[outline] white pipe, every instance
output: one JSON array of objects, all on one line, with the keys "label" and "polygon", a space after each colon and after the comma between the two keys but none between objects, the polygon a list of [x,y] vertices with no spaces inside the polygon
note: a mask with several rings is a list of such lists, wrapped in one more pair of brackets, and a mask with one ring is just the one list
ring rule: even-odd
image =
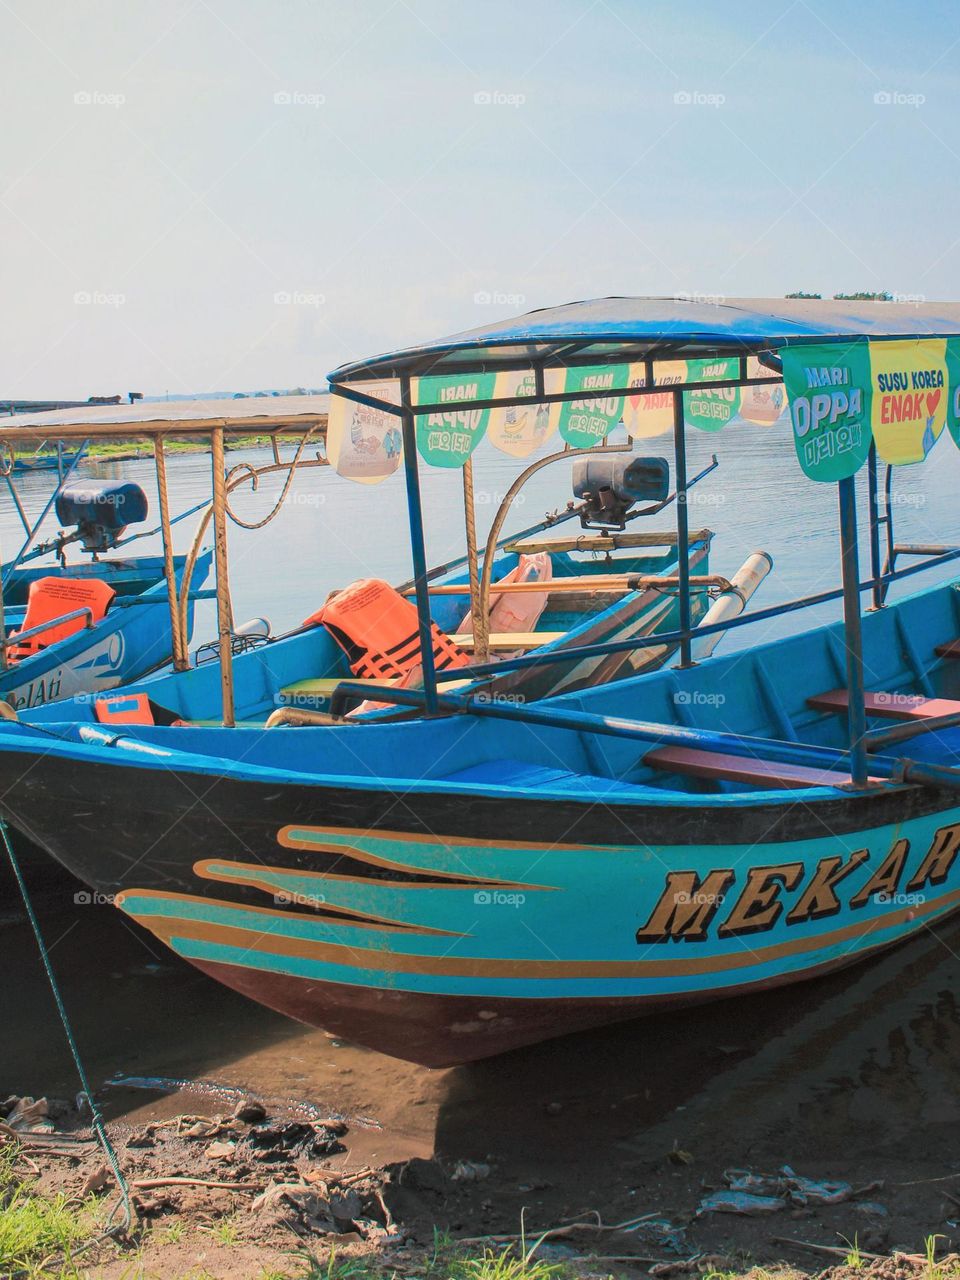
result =
[{"label": "white pipe", "polygon": [[[742,613],[747,603],[773,567],[772,557],[762,550],[751,554],[731,580],[731,589],[718,595],[698,625],[702,627],[733,620]],[[699,639],[694,638],[692,645],[692,656],[694,661],[699,661],[710,656],[726,632],[719,631]]]}]

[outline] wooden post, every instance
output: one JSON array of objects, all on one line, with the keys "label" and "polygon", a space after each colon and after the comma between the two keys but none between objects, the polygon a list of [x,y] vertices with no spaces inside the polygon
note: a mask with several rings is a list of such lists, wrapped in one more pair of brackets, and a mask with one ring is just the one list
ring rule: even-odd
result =
[{"label": "wooden post", "polygon": [[219,640],[222,698],[222,723],[224,727],[234,727],[235,721],[232,669],[232,610],[230,598],[227,549],[225,460],[224,455],[224,429],[220,426],[214,429],[211,436],[212,456],[212,476],[218,630]]},{"label": "wooden post", "polygon": [[174,669],[179,672],[187,670],[189,665],[185,637],[181,629],[170,520],[164,437],[154,436],[154,453],[160,512],[165,577],[166,581],[171,630],[173,661]]},{"label": "wooden post", "polygon": [[487,611],[481,604],[478,565],[472,458],[468,458],[463,467],[463,487],[468,573],[475,660],[484,663],[489,657],[489,617]]}]

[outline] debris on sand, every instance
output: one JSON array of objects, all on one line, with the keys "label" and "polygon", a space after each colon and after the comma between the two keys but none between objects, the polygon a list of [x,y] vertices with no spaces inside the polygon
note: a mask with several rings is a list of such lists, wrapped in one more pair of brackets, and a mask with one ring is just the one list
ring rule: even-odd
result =
[{"label": "debris on sand", "polygon": [[45,1097],[37,1099],[28,1096],[8,1098],[3,1105],[5,1123],[13,1130],[36,1133],[53,1132],[55,1127],[50,1117],[51,1105]]},{"label": "debris on sand", "polygon": [[786,1207],[786,1202],[777,1197],[729,1189],[713,1192],[704,1197],[698,1208],[698,1215],[709,1213],[727,1213],[747,1215],[756,1215],[779,1212]]},{"label": "debris on sand", "polygon": [[274,1123],[265,1122],[250,1129],[237,1145],[242,1152],[261,1162],[280,1162],[301,1156],[324,1157],[341,1153],[347,1150],[338,1139],[345,1133],[345,1126],[288,1120]]},{"label": "debris on sand", "polygon": [[[834,1205],[850,1200],[857,1194],[850,1183],[843,1181],[816,1180],[800,1176],[789,1165],[784,1165],[777,1174],[756,1173],[747,1169],[727,1169],[722,1176],[727,1189],[715,1190],[702,1199],[698,1209],[698,1216],[707,1213],[727,1213],[753,1215],[779,1212],[788,1208],[800,1209],[810,1205]],[[878,1189],[876,1183],[863,1191]]]}]

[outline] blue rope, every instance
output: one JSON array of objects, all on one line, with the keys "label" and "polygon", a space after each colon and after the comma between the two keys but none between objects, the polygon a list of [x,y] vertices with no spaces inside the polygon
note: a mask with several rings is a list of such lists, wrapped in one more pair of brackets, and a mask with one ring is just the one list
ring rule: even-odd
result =
[{"label": "blue rope", "polygon": [[[93,1095],[43,937],[19,864],[13,849],[6,821],[0,816],[0,833],[34,933],[49,983],[82,1087],[82,1092],[91,1111],[91,1127],[99,1142],[113,1171],[120,1194],[120,1204],[124,1217],[121,1225],[108,1228],[106,1234],[127,1233],[133,1218],[128,1183],[123,1173]],[[111,1213],[108,1223],[116,1213],[116,1207]]]}]

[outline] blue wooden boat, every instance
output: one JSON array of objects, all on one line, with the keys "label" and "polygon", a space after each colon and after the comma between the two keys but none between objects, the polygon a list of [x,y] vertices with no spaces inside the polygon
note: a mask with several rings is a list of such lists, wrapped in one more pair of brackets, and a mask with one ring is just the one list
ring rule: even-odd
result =
[{"label": "blue wooden boat", "polygon": [[[169,662],[173,649],[164,556],[100,557],[141,535],[121,536],[147,519],[147,499],[139,485],[64,479],[47,505],[54,504],[63,529],[51,542],[28,549],[43,517],[31,528],[27,522],[28,539],[17,558],[3,568],[0,606],[0,699],[19,712],[78,695],[94,696],[140,678]],[[198,589],[209,572],[211,551],[199,554],[192,579]],[[178,587],[183,577],[186,557],[171,557],[169,568]],[[67,549],[76,544],[92,559],[67,563]],[[187,604],[187,631],[192,632],[195,592]]]},{"label": "blue wooden boat", "polygon": [[[134,681],[170,662],[173,638],[169,624],[164,560],[160,555],[99,560],[92,563],[23,568],[11,571],[4,586],[4,618],[8,633],[8,662],[0,672],[0,697],[18,711],[26,711],[79,695],[91,697]],[[31,587],[46,583],[57,592],[70,594],[54,619],[36,633],[37,650],[17,659],[18,641],[25,630]],[[78,605],[68,589],[101,583],[115,592],[107,609],[100,617]],[[198,588],[209,572],[211,551],[200,557],[194,579]],[[185,558],[179,555],[173,560],[177,584],[182,580]],[[192,633],[194,608],[192,599],[188,611],[188,629]]]},{"label": "blue wooden boat", "polygon": [[57,471],[62,474],[64,470],[80,459],[81,455],[79,451],[59,451],[54,453],[48,453],[38,452],[29,456],[22,455],[13,457],[10,464],[11,474],[20,475],[46,471]]},{"label": "blue wooden boat", "polygon": [[[348,367],[331,376],[335,391],[397,415],[403,434],[424,668],[422,689],[344,682],[332,708],[371,696],[417,712],[412,718],[247,731],[202,725],[93,723],[91,717],[0,725],[0,807],[6,817],[168,946],[220,981],[274,1008],[376,1049],[433,1066],[465,1062],[539,1040],[643,1013],[797,981],[850,964],[936,924],[960,904],[960,596],[953,582],[889,603],[889,585],[960,556],[960,546],[904,547],[895,542],[887,510],[888,561],[882,563],[878,463],[917,460],[945,432],[960,440],[960,307],[783,303],[698,304],[621,298],[560,309]],[[657,642],[677,644],[678,665],[530,703],[494,695],[476,681],[630,651],[637,638],[580,646],[555,658],[544,651],[453,671],[430,668],[431,603],[417,504],[417,417],[442,414],[450,402],[410,395],[413,373],[472,378],[476,389],[456,412],[517,405],[520,395],[491,393],[479,374],[499,365],[532,367],[538,399],[548,406],[655,393],[657,358],[690,360],[686,380],[673,383],[680,528],[678,578],[686,575],[684,431],[692,393],[726,405],[737,387],[785,384],[799,463],[813,479],[838,483],[842,585],[795,601],[694,628],[688,589],[679,594],[680,627]],[[695,642],[752,621],[841,600],[844,621],[694,664]],[[869,478],[870,574],[860,579],[854,476],[863,465]],[[367,394],[363,381],[400,379],[398,400]],[[875,607],[861,618],[862,592]]]}]

